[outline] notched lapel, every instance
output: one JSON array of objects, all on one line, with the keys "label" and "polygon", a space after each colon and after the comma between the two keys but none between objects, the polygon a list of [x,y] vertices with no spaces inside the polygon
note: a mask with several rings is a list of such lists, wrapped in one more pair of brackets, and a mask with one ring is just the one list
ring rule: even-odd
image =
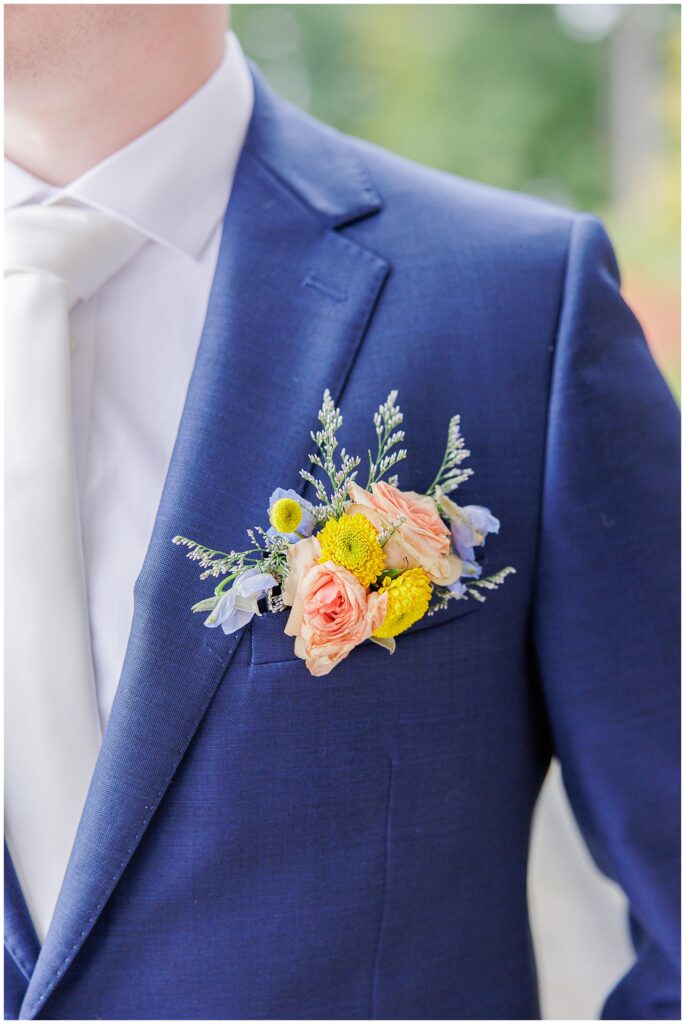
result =
[{"label": "notched lapel", "polygon": [[4,848],[4,911],[5,947],[26,979],[30,980],[39,954],[40,946],[16,873],[6,842]]},{"label": "notched lapel", "polygon": [[[224,550],[242,546],[245,528],[265,521],[269,495],[276,486],[297,486],[324,388],[339,399],[388,271],[387,263],[330,228],[331,224],[371,213],[380,204],[360,172],[353,180],[365,182],[354,191],[345,175],[345,203],[335,196],[327,153],[325,194],[315,201],[319,167],[312,156],[306,197],[300,187],[304,172],[288,180],[292,149],[279,165],[278,132],[297,148],[299,133],[321,129],[282,125],[288,117],[257,81],[256,110],[234,184],[201,343],[150,546],[135,591],[134,620],[120,683],[53,920],[25,997],[21,1016],[36,1017],[85,941],[143,835],[243,636],[203,628],[201,617],[191,615],[190,606],[208,592],[196,569],[170,541],[178,532]],[[350,155],[341,141],[340,162],[349,169]],[[307,137],[305,149],[313,154],[313,141]]]}]

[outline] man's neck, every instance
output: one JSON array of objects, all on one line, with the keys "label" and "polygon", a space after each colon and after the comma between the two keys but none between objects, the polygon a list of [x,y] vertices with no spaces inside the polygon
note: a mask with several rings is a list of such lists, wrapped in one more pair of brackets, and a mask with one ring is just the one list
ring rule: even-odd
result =
[{"label": "man's neck", "polygon": [[197,38],[162,35],[152,43],[142,44],[138,53],[127,52],[121,61],[71,83],[46,95],[32,96],[28,102],[5,102],[5,156],[33,175],[57,187],[66,185],[147,131],[170,114],[202,86],[219,66],[225,49],[225,37],[218,33],[198,34]]}]

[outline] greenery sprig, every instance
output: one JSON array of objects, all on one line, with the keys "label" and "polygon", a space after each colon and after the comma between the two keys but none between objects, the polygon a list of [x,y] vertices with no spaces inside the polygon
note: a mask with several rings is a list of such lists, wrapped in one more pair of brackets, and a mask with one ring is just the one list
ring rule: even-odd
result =
[{"label": "greenery sprig", "polygon": [[336,452],[338,445],[337,432],[341,428],[343,421],[340,411],[336,406],[328,389],[324,392],[322,408],[317,415],[322,429],[310,433],[318,452],[309,455],[309,463],[326,473],[333,492],[329,495],[325,483],[309,470],[300,469],[300,476],[314,487],[320,506],[314,510],[320,522],[332,517],[337,518],[342,515],[350,483],[356,478],[356,471],[360,463],[359,457],[352,457],[342,448],[339,453],[340,465],[336,465]]},{"label": "greenery sprig", "polygon": [[466,589],[468,593],[482,603],[486,601],[486,597],[473,588],[482,588],[490,591],[497,590],[508,576],[516,573],[515,568],[508,566],[490,576],[479,579],[471,580]]},{"label": "greenery sprig", "polygon": [[472,579],[466,587],[463,593],[452,592],[448,588],[435,585],[433,587],[433,600],[426,615],[430,616],[444,609],[454,600],[466,600],[470,595],[483,604],[487,598],[475,587],[492,591],[498,589],[509,575],[515,574],[516,570],[509,565],[488,577],[481,579]]},{"label": "greenery sprig", "polygon": [[465,442],[461,434],[460,425],[460,416],[456,415],[451,418],[449,425],[446,448],[440,468],[432,484],[426,493],[431,497],[439,486],[444,494],[449,494],[473,474],[473,469],[461,469],[461,463],[471,455],[470,451],[465,448]]},{"label": "greenery sprig", "polygon": [[283,582],[288,574],[287,552],[289,545],[283,537],[270,537],[260,526],[246,531],[253,546],[243,551],[224,552],[206,547],[188,538],[176,535],[171,543],[188,548],[187,557],[192,561],[198,562],[203,570],[199,579],[224,577],[215,589],[215,596],[219,597],[227,585],[248,569],[259,568],[261,572],[270,573]]},{"label": "greenery sprig", "polygon": [[[396,403],[398,392],[394,389],[388,396],[385,403],[381,404],[374,416],[374,422],[377,438],[377,452],[375,458],[369,449],[368,455],[369,461],[369,473],[367,485],[368,490],[374,482],[379,480],[397,463],[406,458],[407,452],[404,448],[391,453],[392,448],[404,441],[405,437],[404,430],[399,429],[403,422],[403,415],[399,407]],[[395,486],[397,485],[397,477],[393,476],[388,482]]]}]

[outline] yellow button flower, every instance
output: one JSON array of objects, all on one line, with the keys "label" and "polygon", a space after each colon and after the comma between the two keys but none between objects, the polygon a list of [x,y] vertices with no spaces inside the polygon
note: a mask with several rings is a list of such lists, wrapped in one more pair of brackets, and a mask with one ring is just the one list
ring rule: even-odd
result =
[{"label": "yellow button flower", "polygon": [[428,609],[431,593],[430,578],[423,568],[416,567],[407,570],[394,579],[386,577],[379,591],[380,594],[386,593],[388,597],[388,604],[385,618],[381,626],[375,630],[373,635],[380,638],[391,638],[403,632],[425,615]]},{"label": "yellow button flower", "polygon": [[339,520],[330,519],[318,536],[321,546],[320,563],[331,561],[349,570],[365,588],[370,586],[385,568],[385,557],[375,528],[368,518],[360,513],[342,516]]},{"label": "yellow button flower", "polygon": [[298,501],[290,498],[281,498],[274,503],[269,512],[269,516],[271,524],[278,533],[287,534],[295,533],[302,520],[302,509]]}]

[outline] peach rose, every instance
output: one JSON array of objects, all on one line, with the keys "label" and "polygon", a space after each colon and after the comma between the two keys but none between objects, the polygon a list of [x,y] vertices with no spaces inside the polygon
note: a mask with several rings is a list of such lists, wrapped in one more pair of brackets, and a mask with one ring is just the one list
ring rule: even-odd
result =
[{"label": "peach rose", "polygon": [[301,578],[304,572],[318,563],[321,553],[321,547],[317,538],[313,536],[306,539],[301,540],[289,547],[287,557],[290,569],[282,590],[283,603],[287,606],[293,606]]},{"label": "peach rose", "polygon": [[295,655],[303,659],[313,676],[325,676],[358,645],[368,638],[381,624],[386,614],[387,594],[368,593],[349,571],[330,561],[311,565],[300,574],[285,633],[295,637]]},{"label": "peach rose", "polygon": [[462,573],[462,562],[452,550],[450,531],[440,517],[434,500],[430,497],[413,492],[402,491],[384,482],[371,484],[371,494],[353,482],[350,486],[349,492],[352,503],[348,508],[348,512],[362,512],[380,530],[404,516],[405,520],[383,546],[388,568],[399,569],[422,567],[435,584],[446,586],[456,581]]}]

